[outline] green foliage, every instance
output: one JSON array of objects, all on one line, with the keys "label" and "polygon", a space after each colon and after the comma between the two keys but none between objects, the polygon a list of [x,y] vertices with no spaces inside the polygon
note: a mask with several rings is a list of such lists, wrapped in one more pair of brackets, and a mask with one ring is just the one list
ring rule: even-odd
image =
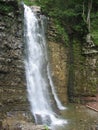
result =
[{"label": "green foliage", "polygon": [[[55,24],[55,28],[57,29],[57,36],[56,40],[60,39],[64,41],[68,40],[68,36],[71,35],[73,37],[78,39],[82,41],[86,39],[85,38],[88,32],[88,29],[86,21],[87,16],[88,12],[88,6],[89,0],[70,0],[24,0],[24,3],[28,5],[37,5],[41,6],[42,12],[44,14],[47,16],[48,16],[53,19]],[[92,35],[96,44],[98,44],[98,37],[97,39],[98,31],[97,32],[98,25],[97,27],[98,19],[97,21],[98,15],[98,1],[96,1],[92,0],[93,4],[91,12],[91,29]],[[84,16],[83,13],[83,2],[84,4]]]},{"label": "green foliage", "polygon": [[3,13],[8,13],[12,11],[13,11],[13,7],[10,5],[5,4],[7,3],[0,2],[0,12]]},{"label": "green foliage", "polygon": [[29,6],[36,5],[37,3],[35,1],[31,0],[23,0],[24,3]]},{"label": "green foliage", "polygon": [[95,44],[98,46],[98,12],[94,13],[92,13],[91,18],[91,34]]},{"label": "green foliage", "polygon": [[96,29],[92,31],[92,37],[94,41],[95,45],[97,45],[98,47],[98,30]]},{"label": "green foliage", "polygon": [[45,125],[44,128],[45,126],[45,130],[50,130],[47,128],[49,127]]},{"label": "green foliage", "polygon": [[84,23],[82,16],[82,4],[81,6],[82,1],[80,1],[80,2],[76,0],[75,1],[69,0],[64,1],[66,0],[41,0],[37,3],[41,6],[43,13],[50,17],[51,17],[56,21],[55,25],[57,29],[57,33],[59,34],[59,37],[57,35],[57,39],[59,38],[60,40],[60,36],[61,38],[66,40],[67,39],[66,36],[68,37],[69,33],[71,33],[71,32],[75,34],[79,35],[81,35],[76,37],[80,37],[78,38],[83,37],[84,37],[83,35],[84,31],[86,34],[87,30],[85,32],[85,29],[84,29],[86,25],[82,24]]},{"label": "green foliage", "polygon": [[56,40],[59,41],[59,40],[63,42],[66,42],[66,46],[68,42],[68,36],[66,32],[62,26],[59,26],[61,25],[56,23],[55,25],[57,30],[57,36]]}]

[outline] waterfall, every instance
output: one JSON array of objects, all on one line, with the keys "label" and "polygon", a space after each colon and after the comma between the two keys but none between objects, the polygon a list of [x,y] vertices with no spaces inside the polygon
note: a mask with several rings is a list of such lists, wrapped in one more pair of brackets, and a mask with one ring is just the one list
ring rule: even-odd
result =
[{"label": "waterfall", "polygon": [[57,106],[60,110],[65,110],[65,107],[63,106],[58,98],[58,95],[57,97],[56,92],[53,81],[52,80],[50,71],[49,64],[47,67],[47,71],[50,84],[52,92],[53,95],[56,102]]},{"label": "waterfall", "polygon": [[[65,120],[59,118],[53,110],[51,104],[49,89],[50,91],[50,85],[52,85],[52,92],[58,101],[60,102],[57,97],[55,91],[52,81],[51,76],[49,70],[49,65],[48,60],[46,43],[44,30],[43,19],[46,17],[42,16],[38,19],[36,15],[28,6],[24,5],[24,29],[25,47],[25,65],[26,75],[27,87],[28,97],[31,107],[31,111],[35,119],[35,122],[39,124],[45,124],[50,126],[55,125],[60,125],[66,122]],[[62,107],[62,105],[60,104],[61,106],[59,107]]]},{"label": "waterfall", "polygon": [[47,24],[43,22],[46,21],[46,17],[43,15],[40,16],[41,20],[42,32],[41,30],[43,42],[45,48],[44,52],[46,57],[46,60],[48,64],[47,65],[47,73],[49,81],[51,87],[52,93],[56,102],[57,106],[60,110],[64,110],[65,108],[61,103],[56,94],[56,89],[55,91],[54,83],[53,83],[50,71],[50,67],[48,61],[47,50],[45,36],[45,28],[43,27],[47,27],[45,25]]}]

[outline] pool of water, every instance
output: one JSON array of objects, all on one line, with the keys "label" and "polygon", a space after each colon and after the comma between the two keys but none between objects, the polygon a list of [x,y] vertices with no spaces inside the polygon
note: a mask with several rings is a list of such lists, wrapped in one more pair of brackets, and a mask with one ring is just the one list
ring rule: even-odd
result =
[{"label": "pool of water", "polygon": [[[66,104],[66,109],[62,111],[60,111],[61,120],[62,119],[66,119],[64,120],[68,123],[66,123],[62,126],[60,126],[56,124],[55,128],[54,126],[53,129],[54,130],[98,130],[98,112],[92,111],[94,110],[89,109],[82,105],[72,104],[68,104],[67,106]],[[17,110],[16,115],[14,111],[13,113],[8,113],[6,116],[6,122],[9,122],[9,114],[10,114],[10,118],[11,118],[20,122],[24,121],[29,122],[27,121],[32,122],[30,115],[27,114],[29,113],[24,114],[24,112],[19,113]],[[12,122],[13,123],[9,125],[11,125],[15,124]],[[97,127],[96,129],[94,128]]]},{"label": "pool of water", "polygon": [[[67,125],[66,123],[65,125],[61,127],[57,127],[57,129],[55,126],[55,130],[95,130],[94,127],[98,125],[98,112],[96,112],[85,107],[85,106],[74,104],[69,104],[65,107],[67,107],[67,109],[61,112],[62,117],[67,121]],[[98,127],[97,128],[98,130]]]}]

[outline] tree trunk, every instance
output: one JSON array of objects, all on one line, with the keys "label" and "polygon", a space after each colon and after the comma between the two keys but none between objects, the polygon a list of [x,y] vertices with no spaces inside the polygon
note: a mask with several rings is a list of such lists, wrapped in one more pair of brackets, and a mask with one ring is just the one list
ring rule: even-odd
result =
[{"label": "tree trunk", "polygon": [[91,24],[90,26],[90,15],[92,7],[92,0],[89,0],[88,3],[88,12],[87,19],[88,29],[90,33]]},{"label": "tree trunk", "polygon": [[90,21],[90,17],[92,6],[92,0],[88,0],[88,8],[87,17],[86,19],[85,10],[85,0],[83,2],[83,10],[82,15],[85,23],[86,22],[88,26],[88,28],[89,34],[91,30],[89,29],[91,28]]}]

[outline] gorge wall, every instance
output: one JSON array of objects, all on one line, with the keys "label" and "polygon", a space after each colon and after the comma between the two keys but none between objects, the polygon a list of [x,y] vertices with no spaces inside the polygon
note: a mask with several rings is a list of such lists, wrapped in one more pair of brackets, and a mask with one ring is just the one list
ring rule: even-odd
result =
[{"label": "gorge wall", "polygon": [[52,72],[51,70],[53,80],[54,82],[54,86],[55,84],[57,94],[63,104],[66,104],[67,102],[67,83],[68,77],[67,62],[67,50],[62,43],[50,42],[48,42],[49,56],[50,65]]},{"label": "gorge wall", "polygon": [[27,104],[26,83],[25,85],[25,74],[23,56],[23,34],[22,15],[22,11],[17,2],[17,1],[10,0],[8,1],[2,1],[4,0],[0,1],[0,116],[1,120],[3,117],[2,113],[3,114],[11,110],[16,111],[22,110],[24,111],[28,109]]},{"label": "gorge wall", "polygon": [[56,87],[56,92],[62,103],[62,104],[66,104],[68,100],[67,97],[67,92],[68,76],[68,58],[67,60],[68,56],[68,48],[66,48],[65,44],[61,42],[59,42],[55,40],[53,40],[56,36],[57,38],[57,34],[56,29],[54,24],[53,19],[48,19],[47,37],[47,39],[48,53],[50,65],[52,77],[54,83],[55,89]]},{"label": "gorge wall", "polygon": [[[52,40],[56,35],[56,29],[53,23],[54,22],[48,21],[48,50],[51,69],[51,71],[54,83],[55,84],[57,93],[62,103],[65,104],[67,103],[67,93],[72,102],[83,102],[82,98],[80,97],[95,96],[98,90],[97,86],[98,84],[98,62],[97,47],[92,48],[94,47],[88,48],[85,46],[84,50],[80,43],[82,42],[76,41],[71,41],[71,46],[65,46],[65,44],[61,42],[59,42]],[[6,1],[4,0],[0,1],[0,43],[1,41],[0,50],[0,103],[0,115],[3,119],[2,113],[4,110],[4,112],[12,110],[22,110],[26,111],[28,108],[27,106],[28,104],[26,91],[25,74],[24,66],[23,61],[23,53],[24,49],[23,42],[22,36],[23,38],[23,30],[22,15],[22,11],[17,2],[13,0]],[[96,50],[96,54],[95,52],[94,50]]]},{"label": "gorge wall", "polygon": [[[52,57],[51,64],[53,71],[57,70],[53,68],[55,68],[57,63],[55,61],[54,63],[58,51],[55,51],[57,47],[59,51],[60,47],[64,47],[67,51],[59,54],[63,55],[67,55],[65,57],[65,61],[67,56],[67,62],[66,60],[67,67],[64,68],[66,69],[68,73],[62,70],[59,71],[66,75],[68,79],[67,82],[62,80],[63,83],[66,82],[64,86],[67,87],[68,97],[70,101],[75,102],[80,102],[82,96],[83,97],[95,96],[97,94],[98,74],[97,65],[98,67],[98,55],[97,57],[98,51],[98,22],[98,18],[97,20],[98,14],[97,15],[98,9],[98,2],[94,1],[90,1],[88,0],[84,2],[82,1],[74,1],[70,0],[66,1],[62,0],[55,1],[51,0],[47,0],[47,2],[42,1],[38,1],[34,0],[41,6],[42,12],[42,13],[49,17],[49,21],[48,25],[50,26],[48,29],[48,41],[52,41],[51,43],[49,42],[50,47],[49,49],[51,53],[53,49],[54,51],[56,52],[49,55],[53,55],[55,54],[55,56],[49,56]],[[57,76],[60,76],[60,74],[57,75],[56,72],[54,77],[53,75],[53,79],[55,80]],[[56,83],[54,84],[59,84],[60,79],[54,82]],[[60,89],[62,89],[61,86]],[[59,64],[59,59],[58,62]],[[59,67],[60,69],[60,64]]]},{"label": "gorge wall", "polygon": [[[98,91],[97,84],[98,86],[98,52],[97,47],[96,45],[93,49],[93,47],[81,46],[81,43],[77,42],[73,43],[73,64],[71,64],[72,68],[73,76],[73,86],[72,90],[73,90],[72,94],[74,98],[73,99],[74,103],[75,102],[81,103],[80,102],[84,103],[89,101],[93,101],[93,98],[90,99],[89,97],[96,97],[96,95]],[[85,52],[84,50],[85,47]]]},{"label": "gorge wall", "polygon": [[69,40],[66,47],[66,40],[65,43],[59,42],[53,42],[54,37],[57,37],[56,29],[54,23],[53,24],[53,20],[50,19],[48,26],[48,43],[51,68],[52,68],[52,75],[54,82],[54,83],[57,88],[57,92],[61,100],[65,103],[67,102],[67,98],[66,94],[68,94],[68,98],[70,102],[85,103],[91,100],[91,101],[93,100],[92,98],[90,99],[89,97],[96,97],[96,95],[98,91],[97,84],[98,86],[98,47],[95,45],[91,45],[86,42],[87,43],[82,43],[82,41],[77,40],[74,36],[74,38],[69,37]]}]

